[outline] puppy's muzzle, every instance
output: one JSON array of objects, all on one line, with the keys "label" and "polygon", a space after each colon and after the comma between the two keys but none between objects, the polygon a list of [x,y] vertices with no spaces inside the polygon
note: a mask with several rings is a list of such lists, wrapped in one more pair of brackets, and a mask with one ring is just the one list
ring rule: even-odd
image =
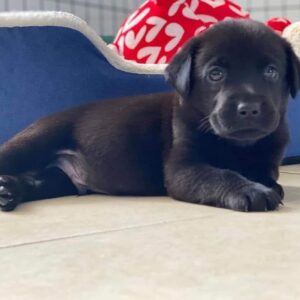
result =
[{"label": "puppy's muzzle", "polygon": [[273,104],[266,96],[253,93],[230,93],[232,94],[223,95],[217,100],[217,104],[210,118],[210,122],[215,133],[226,138],[240,140],[244,141],[249,140],[257,140],[269,134],[277,128],[279,120],[279,117]]}]

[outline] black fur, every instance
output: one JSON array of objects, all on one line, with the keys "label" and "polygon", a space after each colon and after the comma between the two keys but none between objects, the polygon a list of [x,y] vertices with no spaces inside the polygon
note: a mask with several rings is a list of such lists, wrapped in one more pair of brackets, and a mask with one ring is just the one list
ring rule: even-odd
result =
[{"label": "black fur", "polygon": [[[300,86],[299,63],[290,45],[284,40],[262,24],[252,21],[226,21],[215,25],[205,33],[187,43],[166,69],[166,77],[179,93],[157,94],[93,103],[51,115],[38,121],[0,147],[0,205],[3,211],[13,210],[19,202],[76,194],[77,190],[71,180],[54,164],[60,159],[68,157],[79,169],[78,173],[84,179],[79,189],[87,193],[103,193],[117,195],[169,195],[178,200],[244,211],[263,211],[276,209],[283,198],[283,189],[277,184],[278,170],[288,138],[288,131],[285,118],[289,94],[295,96]],[[60,154],[65,148],[75,154]]]}]

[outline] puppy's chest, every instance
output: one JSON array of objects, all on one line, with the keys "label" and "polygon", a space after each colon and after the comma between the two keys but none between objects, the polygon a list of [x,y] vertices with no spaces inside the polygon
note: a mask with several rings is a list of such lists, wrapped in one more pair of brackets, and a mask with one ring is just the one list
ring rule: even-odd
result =
[{"label": "puppy's chest", "polygon": [[243,172],[248,169],[251,168],[251,169],[257,165],[260,165],[266,153],[264,153],[255,147],[240,147],[221,141],[210,142],[208,141],[203,141],[199,146],[199,155],[203,157],[209,164],[217,168],[228,169],[240,172]]}]

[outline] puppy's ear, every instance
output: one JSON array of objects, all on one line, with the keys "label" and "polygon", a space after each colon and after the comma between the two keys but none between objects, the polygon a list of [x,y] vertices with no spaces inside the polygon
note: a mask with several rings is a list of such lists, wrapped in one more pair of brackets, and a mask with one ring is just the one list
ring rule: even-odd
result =
[{"label": "puppy's ear", "polygon": [[296,55],[290,44],[288,44],[287,47],[287,63],[288,61],[287,77],[288,83],[290,87],[290,93],[293,99],[294,98],[295,98],[297,94],[300,89],[300,63],[299,59]]},{"label": "puppy's ear", "polygon": [[185,44],[181,50],[174,56],[169,64],[165,70],[165,76],[168,82],[170,82],[180,95],[185,99],[188,97],[191,87],[192,82],[191,81],[191,75],[193,66],[194,58],[196,51],[200,46],[200,37],[196,37],[198,38],[193,38]]}]

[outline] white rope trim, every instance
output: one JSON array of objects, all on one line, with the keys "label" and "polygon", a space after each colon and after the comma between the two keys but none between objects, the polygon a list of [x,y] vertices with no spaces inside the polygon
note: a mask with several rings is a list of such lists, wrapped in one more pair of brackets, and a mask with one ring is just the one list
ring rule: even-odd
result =
[{"label": "white rope trim", "polygon": [[295,22],[285,28],[283,32],[283,37],[290,42],[295,52],[299,59],[300,59],[300,22]]},{"label": "white rope trim", "polygon": [[163,74],[166,64],[138,64],[138,63],[126,60],[120,56],[107,46],[107,45],[91,27],[82,19],[72,14],[64,12],[54,12],[50,11],[48,12],[4,12],[0,13],[0,27],[15,27],[44,26],[54,26],[70,28],[78,31],[91,41],[94,45],[114,67],[120,70],[131,73],[148,74]]},{"label": "white rope trim", "polygon": [[[92,28],[82,19],[72,14],[65,12],[44,11],[40,12],[30,12],[0,12],[0,27],[15,27],[44,26],[54,26],[70,28],[76,30],[81,33],[94,44],[94,45],[114,67],[122,71],[131,73],[148,74],[163,74],[166,64],[141,64],[131,61],[126,60],[120,56],[106,45],[106,44]],[[298,57],[300,58],[300,22],[297,22],[290,25],[284,30],[283,35],[292,45]]]}]

